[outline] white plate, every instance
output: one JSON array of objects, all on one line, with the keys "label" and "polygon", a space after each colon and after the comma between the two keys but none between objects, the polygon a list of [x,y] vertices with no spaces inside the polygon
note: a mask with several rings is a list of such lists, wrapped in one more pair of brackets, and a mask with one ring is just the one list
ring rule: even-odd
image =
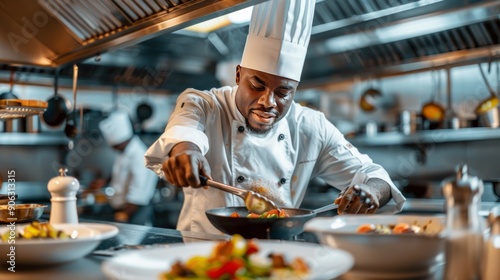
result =
[{"label": "white plate", "polygon": [[[195,255],[209,255],[217,242],[210,241],[184,244],[182,243],[173,244],[166,248],[160,248],[146,249],[122,253],[106,261],[102,265],[102,270],[107,277],[114,280],[151,279],[158,280],[160,274],[167,271],[174,262],[179,260],[184,262]],[[332,279],[348,271],[354,265],[354,257],[345,251],[331,248],[326,246],[310,243],[303,243],[287,241],[267,240],[259,240],[258,243],[260,250],[259,254],[265,256],[271,252],[280,253],[284,255],[286,259],[290,260],[295,257],[301,257],[308,263],[311,273],[309,279]]]},{"label": "white plate", "polygon": [[[0,261],[3,263],[13,260],[18,265],[33,265],[54,264],[72,261],[85,256],[91,252],[99,245],[101,241],[117,235],[119,231],[117,227],[112,225],[96,223],[81,223],[77,224],[53,224],[54,227],[76,237],[75,239],[12,239],[15,243],[0,242]],[[22,225],[16,225],[15,230],[19,231],[23,231],[27,224]],[[5,224],[0,231],[1,234],[9,230]]]}]

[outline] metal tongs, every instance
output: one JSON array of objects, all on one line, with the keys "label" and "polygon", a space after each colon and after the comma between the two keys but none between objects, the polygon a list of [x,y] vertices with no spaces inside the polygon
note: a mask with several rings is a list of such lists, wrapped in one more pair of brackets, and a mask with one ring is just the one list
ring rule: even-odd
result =
[{"label": "metal tongs", "polygon": [[260,214],[267,212],[273,209],[279,209],[274,202],[259,194],[255,192],[250,190],[246,190],[223,184],[209,179],[205,177],[200,175],[201,185],[205,185],[211,187],[216,188],[223,191],[231,193],[240,197],[245,201],[245,205],[249,211],[253,213]]}]

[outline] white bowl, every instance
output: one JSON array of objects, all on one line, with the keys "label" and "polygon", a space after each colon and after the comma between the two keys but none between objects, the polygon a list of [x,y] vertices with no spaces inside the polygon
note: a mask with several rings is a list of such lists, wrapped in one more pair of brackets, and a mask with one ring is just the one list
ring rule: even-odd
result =
[{"label": "white bowl", "polygon": [[[332,247],[344,250],[351,253],[355,260],[353,271],[366,275],[370,274],[415,275],[425,275],[431,272],[433,267],[442,262],[444,258],[445,240],[443,232],[445,225],[445,216],[388,215],[342,215],[333,217],[316,217],[305,224],[305,231],[314,233],[322,244],[326,244]],[[428,234],[397,234],[355,233],[359,225],[368,223],[386,225],[399,223],[404,222],[421,226],[428,224],[427,230]]]},{"label": "white bowl", "polygon": [[[83,257],[90,253],[99,245],[101,241],[117,235],[119,231],[117,227],[112,225],[96,223],[80,223],[78,224],[52,224],[55,228],[75,237],[74,239],[19,239],[21,238],[10,239],[11,243],[0,241],[0,262],[5,265],[11,266],[10,261],[14,261],[13,264],[32,265],[39,265],[63,263],[75,260]],[[16,231],[23,231],[28,224],[14,226]],[[0,230],[1,235],[10,229],[5,225]]]}]

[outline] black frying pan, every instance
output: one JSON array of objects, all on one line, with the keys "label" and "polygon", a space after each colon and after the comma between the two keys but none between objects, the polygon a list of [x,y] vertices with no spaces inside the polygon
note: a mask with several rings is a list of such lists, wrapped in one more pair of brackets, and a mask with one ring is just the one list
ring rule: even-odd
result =
[{"label": "black frying pan", "polygon": [[[219,230],[229,235],[238,234],[247,239],[255,238],[264,239],[291,239],[304,231],[303,227],[306,222],[315,217],[318,212],[314,210],[291,208],[282,208],[291,216],[284,218],[246,218],[249,213],[246,207],[226,207],[207,210],[206,214],[211,223]],[[238,213],[241,217],[229,217],[234,212]]]},{"label": "black frying pan", "polygon": [[42,115],[42,119],[48,126],[55,127],[59,126],[65,121],[69,111],[66,99],[58,94],[58,86],[59,70],[56,70],[54,81],[54,96],[47,100],[48,106],[46,110]]}]

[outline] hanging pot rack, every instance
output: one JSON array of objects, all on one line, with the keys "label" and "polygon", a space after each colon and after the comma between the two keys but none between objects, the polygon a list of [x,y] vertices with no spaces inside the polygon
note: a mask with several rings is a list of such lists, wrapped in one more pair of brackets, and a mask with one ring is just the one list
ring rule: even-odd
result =
[{"label": "hanging pot rack", "polygon": [[[29,116],[38,115],[44,112],[48,106],[47,102],[36,100],[14,99],[0,99],[0,120],[5,119],[24,118]],[[14,79],[15,74],[14,71],[11,71],[10,80],[10,92],[13,92]]]}]

